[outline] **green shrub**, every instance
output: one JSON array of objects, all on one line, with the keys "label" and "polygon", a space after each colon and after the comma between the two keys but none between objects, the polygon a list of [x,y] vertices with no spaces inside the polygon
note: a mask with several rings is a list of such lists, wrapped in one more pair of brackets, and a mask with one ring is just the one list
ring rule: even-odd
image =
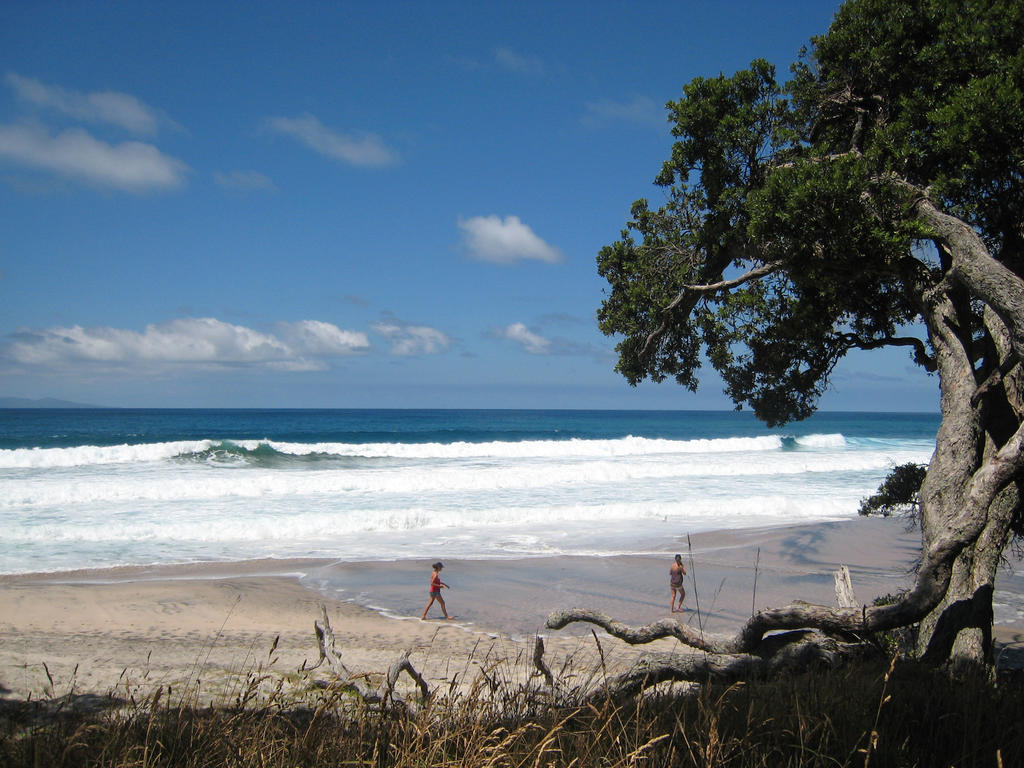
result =
[{"label": "green shrub", "polygon": [[916,519],[920,504],[919,493],[928,466],[914,463],[908,463],[894,467],[879,487],[879,492],[862,501],[858,511],[860,515],[880,514],[884,516],[895,514],[906,514]]}]

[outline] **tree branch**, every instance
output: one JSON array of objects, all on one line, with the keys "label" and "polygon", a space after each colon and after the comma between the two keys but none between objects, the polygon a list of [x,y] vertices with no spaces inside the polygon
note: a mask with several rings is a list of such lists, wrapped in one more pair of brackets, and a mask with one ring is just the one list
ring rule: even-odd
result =
[{"label": "tree branch", "polygon": [[972,406],[976,406],[987,393],[1000,385],[1003,381],[1019,364],[1020,360],[1015,352],[1011,350],[1010,354],[987,378],[983,383],[978,386],[971,398],[971,402]]},{"label": "tree branch", "polygon": [[914,348],[916,361],[928,371],[933,372],[937,370],[936,362],[929,352],[927,345],[923,340],[913,337],[887,337],[880,339],[863,339],[853,334],[841,334],[842,340],[850,345],[863,350],[876,349],[889,346],[906,346]]},{"label": "tree branch", "polygon": [[702,293],[718,292],[731,289],[778,271],[784,265],[779,260],[755,268],[736,278],[711,284],[684,285],[679,294],[662,312],[666,312],[671,310],[681,302],[683,297],[687,291]]},{"label": "tree branch", "polygon": [[573,622],[586,622],[601,627],[610,635],[631,644],[643,644],[671,636],[687,646],[713,654],[728,655],[758,652],[767,633],[779,630],[813,630],[842,634],[855,634],[870,630],[885,630],[897,625],[881,618],[872,622],[872,609],[855,608],[835,608],[798,602],[783,607],[761,611],[750,618],[735,636],[698,632],[672,619],[665,619],[640,627],[630,627],[600,612],[586,609],[573,609],[552,613],[545,624],[550,629],[561,629]]},{"label": "tree branch", "polygon": [[782,262],[776,261],[757,267],[734,279],[708,284],[688,284],[683,286],[677,295],[666,307],[661,310],[662,320],[660,326],[648,335],[638,355],[643,359],[647,357],[649,349],[654,342],[664,334],[667,329],[671,313],[688,297],[693,298],[693,294],[700,295],[728,290],[735,288],[773,273],[782,268]]},{"label": "tree branch", "polygon": [[993,309],[1007,328],[1014,350],[1019,357],[1024,357],[1024,283],[1019,276],[992,256],[976,230],[960,218],[941,211],[929,197],[928,192],[891,173],[879,180],[894,184],[910,191],[913,196],[912,202],[921,222],[929,226],[945,247],[951,261],[950,269],[952,276],[975,296]]},{"label": "tree branch", "polygon": [[673,619],[664,619],[642,627],[631,627],[601,612],[575,608],[550,614],[545,625],[550,629],[558,630],[574,622],[583,622],[593,624],[603,629],[609,634],[630,644],[644,644],[663,638],[672,637],[693,648],[714,653],[728,652],[730,640],[725,636],[708,635],[697,632]]},{"label": "tree branch", "polygon": [[992,457],[981,465],[972,478],[967,495],[968,506],[960,515],[973,520],[980,520],[979,533],[985,521],[987,511],[996,497],[1024,468],[1024,422],[1022,422],[1013,435]]}]

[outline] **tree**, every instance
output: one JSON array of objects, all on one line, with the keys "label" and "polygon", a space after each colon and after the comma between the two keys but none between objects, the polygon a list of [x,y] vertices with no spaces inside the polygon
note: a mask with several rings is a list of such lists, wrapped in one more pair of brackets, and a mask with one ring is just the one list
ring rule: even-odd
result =
[{"label": "tree", "polygon": [[665,192],[662,206],[636,201],[620,240],[600,250],[597,269],[610,285],[598,314],[601,331],[619,338],[617,369],[632,383],[671,378],[694,390],[703,355],[721,375],[729,397],[772,426],[808,417],[813,412],[835,366],[850,351],[903,345],[922,369],[937,374],[942,419],[932,460],[919,494],[923,554],[915,585],[900,601],[855,611],[823,608],[814,612],[764,612],[756,632],[801,627],[827,633],[890,629],[921,621],[920,650],[926,660],[991,660],[992,596],[999,560],[1013,530],[1022,528],[1021,480],[1024,462],[1024,196],[1024,5],[1017,0],[850,0],[841,6],[826,34],[814,38],[783,85],[763,59],[730,77],[697,78],[684,87],[682,99],[668,104],[675,144],[655,181]]}]

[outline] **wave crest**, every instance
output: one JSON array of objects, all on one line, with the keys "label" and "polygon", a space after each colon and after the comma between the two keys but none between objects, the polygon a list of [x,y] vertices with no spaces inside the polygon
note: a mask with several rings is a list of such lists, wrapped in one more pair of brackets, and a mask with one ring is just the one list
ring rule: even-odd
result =
[{"label": "wave crest", "polygon": [[846,438],[841,434],[814,434],[795,438],[795,443],[802,448],[825,449],[830,449],[843,448],[847,446]]},{"label": "wave crest", "polygon": [[105,446],[79,446],[64,448],[28,448],[0,450],[0,468],[37,468],[156,462],[188,457],[200,462],[231,464],[269,460],[278,457],[303,457],[318,456],[367,459],[390,458],[413,460],[441,459],[532,458],[609,458],[666,454],[720,453],[747,451],[774,451],[782,448],[782,439],[776,436],[681,440],[658,439],[629,436],[617,439],[593,440],[575,438],[566,440],[418,443],[303,443],[268,440],[203,440]]},{"label": "wave crest", "polygon": [[106,446],[87,445],[62,448],[24,448],[0,450],[0,468],[55,468],[93,465],[141,463],[163,461],[187,454],[197,454],[211,449],[216,443],[210,440],[200,440]]}]

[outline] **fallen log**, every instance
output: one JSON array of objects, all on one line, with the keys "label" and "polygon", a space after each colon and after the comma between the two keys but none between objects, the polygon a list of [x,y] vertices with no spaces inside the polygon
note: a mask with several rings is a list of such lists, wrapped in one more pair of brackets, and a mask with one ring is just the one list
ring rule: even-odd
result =
[{"label": "fallen log", "polygon": [[833,668],[852,659],[868,656],[878,651],[871,643],[844,643],[814,631],[802,632],[798,631],[772,636],[771,649],[766,648],[759,654],[667,653],[645,653],[630,669],[589,694],[588,698],[594,699],[607,697],[618,700],[634,696],[653,686],[664,682],[715,683],[732,683],[758,677],[766,678],[793,671],[804,670],[816,665]]}]

